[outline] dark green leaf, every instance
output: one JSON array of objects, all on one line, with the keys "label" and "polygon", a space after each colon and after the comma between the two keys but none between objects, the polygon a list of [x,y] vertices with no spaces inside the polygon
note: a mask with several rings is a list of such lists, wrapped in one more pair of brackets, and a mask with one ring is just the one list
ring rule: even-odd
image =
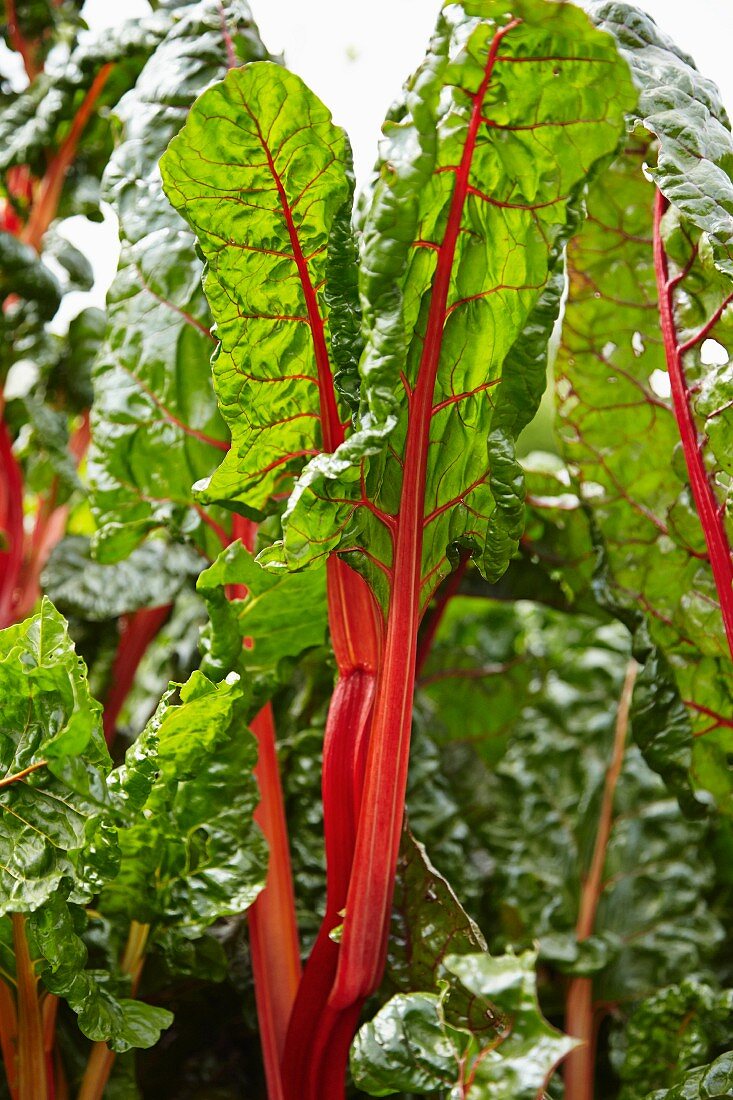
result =
[{"label": "dark green leaf", "polygon": [[106,560],[122,559],[152,529],[160,527],[192,536],[212,559],[221,547],[216,525],[226,521],[213,514],[214,527],[207,525],[205,512],[193,508],[191,484],[209,475],[228,448],[228,432],[217,411],[208,362],[215,345],[209,333],[211,321],[201,286],[201,267],[192,238],[166,200],[161,188],[158,160],[172,137],[178,132],[197,93],[226,72],[228,62],[223,25],[242,60],[249,61],[265,54],[245,2],[229,3],[226,15],[217,0],[204,0],[189,7],[175,23],[138,79],[137,85],[117,107],[123,137],[105,173],[105,193],[119,215],[122,246],[120,268],[109,297],[110,332],[95,372],[94,444],[90,458],[93,504],[100,530],[97,536],[99,554]]},{"label": "dark green leaf", "polygon": [[[437,1089],[465,1091],[468,1087],[477,1100],[534,1100],[541,1094],[556,1064],[572,1049],[576,1042],[556,1031],[541,1017],[536,1000],[535,953],[491,957],[486,953],[446,957],[445,970],[449,978],[440,994],[418,993],[399,995],[387,1003],[372,1021],[361,1028],[352,1048],[351,1065],[356,1085],[371,1095],[388,1095],[401,1091],[423,1094]],[[483,1028],[478,1035],[472,1028],[451,1026],[446,1019],[446,997],[449,1005],[455,988],[472,995],[485,1005]]]},{"label": "dark green leaf", "polygon": [[733,1052],[722,1055],[709,1065],[691,1071],[682,1083],[668,1090],[662,1090],[651,1094],[646,1100],[729,1100],[733,1090]]},{"label": "dark green leaf", "polygon": [[717,1051],[729,1044],[733,1030],[733,990],[717,991],[706,984],[686,980],[679,985],[669,987],[646,999],[633,1011],[623,1032],[616,1032],[612,1060],[622,1082],[620,1100],[643,1100],[651,1090],[663,1086],[671,1087],[685,1079],[689,1070],[710,1060]]},{"label": "dark green leaf", "polygon": [[43,573],[42,580],[45,591],[63,613],[77,616],[85,620],[98,621],[117,617],[144,607],[160,606],[171,602],[187,581],[198,573],[201,559],[192,549],[182,546],[170,546],[159,539],[152,539],[135,549],[125,561],[107,566],[92,559],[89,540],[80,536],[68,536],[56,546]]}]

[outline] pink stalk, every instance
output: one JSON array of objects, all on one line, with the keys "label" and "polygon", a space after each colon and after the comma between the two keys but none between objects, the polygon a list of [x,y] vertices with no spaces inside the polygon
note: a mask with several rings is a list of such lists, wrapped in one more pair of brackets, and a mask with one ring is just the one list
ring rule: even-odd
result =
[{"label": "pink stalk", "polygon": [[421,569],[425,487],[430,424],[453,264],[469,182],[471,164],[482,117],[482,109],[502,39],[520,22],[514,19],[493,36],[483,78],[475,95],[461,162],[458,169],[443,241],[439,248],[423,350],[416,385],[410,399],[401,499],[397,517],[384,655],[377,686],[362,805],[336,978],[329,1002],[331,1007],[346,1009],[368,996],[379,985],[385,961],[390,911],[404,810],[420,617]]},{"label": "pink stalk", "polygon": [[682,355],[703,337],[703,333],[682,347],[677,334],[674,313],[674,289],[677,282],[669,277],[668,262],[661,231],[661,223],[669,201],[657,191],[654,210],[654,260],[659,298],[660,320],[675,414],[678,425],[693,496],[703,532],[720,603],[722,617],[730,651],[733,658],[733,560],[725,526],[725,510],[718,502],[705,463],[701,439],[695,424],[689,387],[686,380]]}]

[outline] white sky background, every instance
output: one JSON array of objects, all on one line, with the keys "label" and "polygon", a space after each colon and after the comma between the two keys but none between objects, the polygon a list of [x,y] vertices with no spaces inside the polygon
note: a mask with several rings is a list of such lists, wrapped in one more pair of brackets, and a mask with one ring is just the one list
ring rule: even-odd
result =
[{"label": "white sky background", "polygon": [[[249,0],[267,48],[274,53],[283,52],[287,65],[305,80],[333,112],[335,121],[347,129],[354,151],[357,184],[366,178],[373,162],[383,118],[404,80],[422,60],[441,0],[367,0],[367,4],[346,0]],[[717,82],[729,111],[733,116],[733,0],[636,0],[668,34],[694,58],[700,71]],[[92,295],[69,295],[58,321],[62,323],[90,301],[101,305],[116,268],[117,254],[115,219],[109,215],[103,226],[95,226],[81,218],[69,219],[66,235],[89,255],[98,277]],[[146,0],[87,0],[83,13],[91,28],[97,30],[150,11]]]}]

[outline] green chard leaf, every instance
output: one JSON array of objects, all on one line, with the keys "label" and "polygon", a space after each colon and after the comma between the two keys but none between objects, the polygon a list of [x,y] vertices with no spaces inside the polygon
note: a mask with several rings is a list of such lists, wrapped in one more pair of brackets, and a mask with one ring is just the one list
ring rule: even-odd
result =
[{"label": "green chard leaf", "polygon": [[209,310],[201,288],[201,263],[195,253],[193,240],[162,193],[158,161],[170,139],[181,129],[195,95],[228,70],[227,32],[239,62],[266,56],[246,3],[239,0],[228,4],[224,13],[218,0],[203,0],[187,7],[144,68],[135,87],[115,109],[121,124],[121,140],[105,172],[104,191],[119,216],[122,247],[119,271],[108,297],[110,331],[95,370],[95,409],[89,469],[93,507],[100,530],[96,537],[96,552],[105,562],[123,558],[151,531],[159,527],[192,538],[213,559],[226,538],[224,515],[194,505],[191,484],[208,477],[229,446],[229,433],[218,412],[211,386],[209,359],[214,348]]},{"label": "green chard leaf", "polygon": [[639,124],[658,140],[657,165],[650,165],[649,174],[674,207],[706,236],[710,243],[716,268],[733,278],[733,182],[730,168],[733,145],[730,123],[717,86],[698,72],[692,59],[675,45],[644,12],[624,3],[605,0],[589,5],[590,15],[596,25],[614,37],[622,55],[627,61],[640,92],[637,110],[631,113],[630,124]]},{"label": "green chard leaf", "polygon": [[650,1091],[663,1085],[671,1087],[685,1080],[689,1071],[710,1060],[717,1051],[729,1045],[733,1031],[733,990],[717,991],[709,985],[687,979],[679,985],[668,987],[641,1002],[632,1013],[624,1030],[615,1032],[611,1056],[612,1062],[622,1082],[620,1100],[644,1100]]},{"label": "green chard leaf", "polygon": [[0,232],[0,292],[4,298],[11,293],[35,305],[41,320],[49,320],[55,313],[60,303],[61,297],[60,288],[57,280],[49,268],[41,260],[34,249],[23,243],[15,236],[6,232]]},{"label": "green chard leaf", "polygon": [[105,971],[86,969],[88,952],[80,935],[88,920],[83,910],[69,906],[57,895],[30,917],[27,927],[39,977],[48,991],[63,998],[77,1015],[79,1028],[85,1036],[93,1041],[106,1041],[114,1052],[120,1053],[133,1048],[146,1048],[154,1045],[160,1037],[161,1031],[171,1025],[173,1017],[169,1011],[125,996],[125,982],[116,979]]},{"label": "green chard leaf", "polygon": [[733,1089],[733,1051],[720,1056],[709,1065],[697,1068],[688,1073],[684,1081],[670,1089],[664,1089],[650,1094],[646,1100],[728,1100]]},{"label": "green chard leaf", "polygon": [[[113,105],[134,82],[147,57],[151,54],[172,22],[170,12],[158,12],[146,17],[127,20],[96,35],[82,27],[71,28],[72,48],[65,42],[49,56],[43,72],[39,73],[29,86],[0,112],[0,172],[5,173],[12,167],[26,167],[41,178],[47,167],[47,153],[61,145],[86,96],[92,93],[97,107]],[[65,188],[72,191],[79,178],[90,174],[98,179],[110,152],[110,119],[96,114],[86,125],[77,152],[77,162]]]},{"label": "green chard leaf", "polygon": [[[622,691],[627,644],[617,626],[589,628],[583,649],[563,648],[563,661],[547,679],[544,692],[525,709],[508,751],[497,767],[497,800],[501,808],[490,848],[497,861],[496,886],[514,942],[547,941],[546,956],[569,973],[586,973],[587,942],[575,941],[582,893],[600,829],[601,802],[613,758],[622,760],[605,848],[604,867],[592,938],[602,966],[589,962],[590,972],[598,968],[597,999],[608,1002],[646,995],[684,973],[703,973],[722,932],[704,897],[713,877],[713,862],[703,853],[708,826],[685,820],[657,776],[646,766],[636,745],[617,742],[616,712]],[[523,808],[521,825],[510,809],[520,800]]]},{"label": "green chard leaf", "polygon": [[[379,179],[364,221],[360,277],[365,349],[361,362],[362,396],[356,431],[333,455],[314,459],[298,483],[284,516],[285,545],[262,560],[298,568],[336,548],[366,575],[384,606],[388,600],[395,537],[401,527],[422,526],[421,606],[425,606],[449,566],[447,551],[458,543],[472,548],[490,579],[502,573],[520,535],[523,489],[512,441],[537,408],[544,385],[547,342],[559,309],[561,250],[578,223],[580,200],[587,180],[617,148],[623,111],[634,102],[629,77],[607,38],[592,31],[584,14],[571,6],[529,1],[515,6],[513,22],[500,4],[452,4],[444,9],[426,61],[407,85],[405,112],[385,126]],[[403,493],[403,477],[416,491]]]},{"label": "green chard leaf", "polygon": [[111,764],[101,729],[101,706],[90,696],[85,668],[68,635],[65,621],[45,597],[37,615],[0,633],[0,695],[3,701],[0,729],[2,772],[0,779],[0,816],[3,822],[0,845],[0,913],[35,911],[58,891],[92,892],[85,880],[92,871],[83,849],[105,845],[99,830],[109,818],[111,809],[106,783]]},{"label": "green chard leaf", "polygon": [[[250,513],[262,512],[272,494],[289,490],[291,474],[300,471],[304,459],[342,442],[347,410],[337,406],[330,356],[345,378],[352,375],[357,313],[353,272],[354,248],[349,227],[352,191],[351,156],[344,132],[332,123],[330,113],[297,76],[268,62],[233,71],[197,100],[180,135],[171,144],[160,164],[168,198],[194,230],[207,263],[204,284],[220,342],[212,365],[219,406],[232,431],[232,448],[201,496],[203,500],[237,502]],[[335,346],[331,348],[329,313],[334,312]]]},{"label": "green chard leaf", "polygon": [[[361,1028],[352,1047],[351,1066],[356,1085],[370,1095],[383,1096],[402,1091],[423,1094],[436,1090],[469,1091],[479,1100],[537,1100],[557,1064],[577,1043],[551,1027],[543,1018],[536,1003],[535,952],[494,957],[486,953],[447,956],[444,961],[445,980],[440,994],[418,992],[396,995],[378,1013],[373,1020]],[[454,993],[469,995],[483,1005],[483,1021],[479,1033],[469,1024],[455,1025],[446,1018]]]},{"label": "green chard leaf", "polygon": [[[645,679],[666,681],[665,697],[648,709],[646,729],[637,721],[634,732],[649,761],[683,797],[688,771],[694,787],[707,789],[726,813],[733,807],[733,785],[726,757],[731,745],[730,716],[733,709],[730,668],[733,627],[730,498],[731,449],[726,390],[732,344],[727,306],[732,301],[730,242],[733,238],[733,218],[726,208],[733,137],[717,91],[643,14],[620,3],[593,5],[593,20],[615,37],[640,89],[639,109],[630,118],[631,134],[622,155],[590,188],[587,224],[567,250],[570,286],[556,371],[564,450],[605,547],[602,600],[636,631],[639,656],[646,660]],[[654,182],[673,205],[660,221]],[[663,342],[659,326],[668,306],[671,334]]]}]

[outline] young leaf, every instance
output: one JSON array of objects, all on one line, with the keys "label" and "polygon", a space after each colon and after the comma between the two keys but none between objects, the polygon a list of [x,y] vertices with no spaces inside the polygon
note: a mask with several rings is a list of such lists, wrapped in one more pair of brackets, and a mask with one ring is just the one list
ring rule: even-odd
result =
[{"label": "young leaf", "polygon": [[[509,955],[493,957],[485,953],[446,957],[445,962],[446,980],[441,994],[415,993],[398,995],[388,1002],[371,1022],[362,1027],[352,1047],[351,1066],[356,1085],[371,1095],[383,1096],[402,1091],[422,1094],[440,1089],[468,1093],[480,1100],[537,1100],[556,1065],[572,1049],[576,1042],[553,1029],[540,1014],[536,1000],[535,953],[527,952],[519,956]],[[456,989],[485,1002],[485,1017],[483,1032],[479,1036],[466,1024],[457,1027],[447,1022],[445,1014]]]},{"label": "young leaf", "polygon": [[241,62],[263,57],[265,52],[245,2],[229,3],[225,15],[218,0],[202,0],[189,6],[175,22],[138,79],[137,85],[117,106],[123,137],[105,172],[105,193],[119,215],[122,244],[120,267],[109,297],[110,332],[95,371],[94,441],[90,461],[93,505],[98,522],[97,553],[106,560],[122,559],[150,531],[161,526],[193,537],[213,559],[227,537],[221,527],[222,517],[193,505],[191,483],[208,476],[228,447],[228,432],[218,413],[211,386],[208,362],[213,349],[208,308],[201,287],[201,264],[194,250],[193,241],[162,193],[157,162],[169,141],[181,128],[194,98],[207,85],[224,75],[229,64],[227,41]]}]

